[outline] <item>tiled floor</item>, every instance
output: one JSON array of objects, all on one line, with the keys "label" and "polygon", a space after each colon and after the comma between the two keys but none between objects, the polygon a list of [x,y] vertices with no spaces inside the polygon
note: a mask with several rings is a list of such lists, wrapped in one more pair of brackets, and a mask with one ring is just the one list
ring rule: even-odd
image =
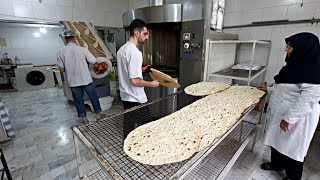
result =
[{"label": "tiled floor", "polygon": [[[270,160],[270,148],[266,146],[259,140],[255,147],[253,153],[247,148],[240,156],[230,171],[225,179],[228,180],[247,180],[245,179],[252,180],[280,180],[285,177],[285,172],[271,172],[262,170],[258,167],[261,163],[266,162]],[[302,180],[320,180],[320,132],[317,132],[313,140],[307,156],[305,162],[304,170]],[[250,143],[247,147],[251,147]]]},{"label": "tiled floor", "polygon": [[[42,179],[46,180],[55,179],[77,179],[78,172],[76,166],[74,151],[74,146],[70,127],[81,123],[76,114],[75,108],[66,101],[62,90],[58,88],[54,88],[25,92],[13,92],[1,93],[1,96],[6,106],[9,110],[10,119],[17,136],[16,140],[1,144],[13,177],[15,180]],[[283,178],[283,174],[266,172],[259,169],[259,164],[269,158],[269,148],[259,142],[253,152],[245,150],[233,167],[226,178],[227,180],[240,179],[258,180],[263,179],[270,180]],[[320,180],[320,133],[317,133],[307,158],[304,174],[304,179]],[[94,160],[83,151],[81,151],[85,166],[88,173],[96,171],[98,168]],[[120,104],[116,104],[111,108],[103,113],[115,113],[123,109]],[[95,118],[89,111],[88,118],[92,120]]]}]

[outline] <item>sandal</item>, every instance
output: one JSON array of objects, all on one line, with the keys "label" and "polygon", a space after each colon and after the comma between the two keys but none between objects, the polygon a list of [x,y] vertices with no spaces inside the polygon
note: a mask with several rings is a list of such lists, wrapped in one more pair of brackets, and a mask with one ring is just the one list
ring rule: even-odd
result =
[{"label": "sandal", "polygon": [[88,124],[89,122],[90,121],[86,118],[83,118],[82,121],[84,124]]}]

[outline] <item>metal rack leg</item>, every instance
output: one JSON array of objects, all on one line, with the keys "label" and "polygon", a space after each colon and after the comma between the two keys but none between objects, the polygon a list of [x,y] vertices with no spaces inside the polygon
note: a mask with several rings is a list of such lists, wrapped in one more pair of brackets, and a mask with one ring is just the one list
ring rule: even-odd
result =
[{"label": "metal rack leg", "polygon": [[76,135],[73,135],[74,141],[74,143],[76,158],[78,171],[79,175],[79,179],[83,179],[83,176],[82,171],[80,165],[81,167],[81,160],[79,148],[79,140]]},{"label": "metal rack leg", "polygon": [[243,141],[242,140],[243,128],[243,122],[241,122],[240,127],[240,131],[239,142]]},{"label": "metal rack leg", "polygon": [[10,173],[9,168],[5,159],[2,149],[0,149],[0,154],[1,154],[0,156],[3,167],[4,168],[0,171],[2,171],[1,180],[4,178],[4,174],[5,172],[8,180],[12,180],[12,177]]},{"label": "metal rack leg", "polygon": [[259,128],[263,129],[262,130],[262,135],[263,137],[264,128],[261,128],[262,126],[261,124],[262,120],[265,107],[266,99],[266,97],[265,97],[262,110],[260,113],[258,125],[257,123],[256,127],[256,131],[254,135],[253,143],[251,148],[251,152],[253,152],[255,144],[256,144],[258,132]]},{"label": "metal rack leg", "polygon": [[256,144],[258,131],[258,129],[260,128],[256,127],[254,135],[253,144],[252,142],[251,152],[253,152],[255,144]]}]

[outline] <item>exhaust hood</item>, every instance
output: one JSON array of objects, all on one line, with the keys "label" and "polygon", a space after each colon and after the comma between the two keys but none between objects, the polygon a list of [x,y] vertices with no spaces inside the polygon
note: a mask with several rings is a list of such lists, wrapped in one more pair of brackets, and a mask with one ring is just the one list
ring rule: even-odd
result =
[{"label": "exhaust hood", "polygon": [[169,4],[167,5],[162,5],[146,7],[132,10],[127,12],[123,14],[123,21],[124,27],[128,27],[133,20],[136,19],[140,19],[144,21],[148,24],[155,23],[176,22],[181,22],[182,20],[182,4]]}]

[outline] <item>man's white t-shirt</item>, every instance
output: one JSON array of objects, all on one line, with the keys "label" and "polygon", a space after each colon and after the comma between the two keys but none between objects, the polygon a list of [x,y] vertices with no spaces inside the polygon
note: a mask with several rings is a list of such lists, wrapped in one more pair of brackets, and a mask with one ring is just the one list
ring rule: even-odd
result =
[{"label": "man's white t-shirt", "polygon": [[87,85],[93,82],[93,80],[89,71],[88,65],[87,62],[94,64],[96,63],[96,58],[90,53],[88,49],[78,46],[74,43],[67,43],[67,45],[58,52],[57,63],[56,65],[60,68],[64,68],[67,77],[67,81],[70,87],[75,87],[80,86]]},{"label": "man's white t-shirt", "polygon": [[132,43],[128,41],[126,44],[125,44],[118,50],[117,55],[118,77],[119,81],[120,93],[121,100],[125,101],[143,103],[147,102],[147,97],[144,90],[144,87],[140,87],[132,86],[130,83],[130,79],[133,78],[139,78],[143,79],[141,67],[142,67],[143,59],[142,52]]}]

